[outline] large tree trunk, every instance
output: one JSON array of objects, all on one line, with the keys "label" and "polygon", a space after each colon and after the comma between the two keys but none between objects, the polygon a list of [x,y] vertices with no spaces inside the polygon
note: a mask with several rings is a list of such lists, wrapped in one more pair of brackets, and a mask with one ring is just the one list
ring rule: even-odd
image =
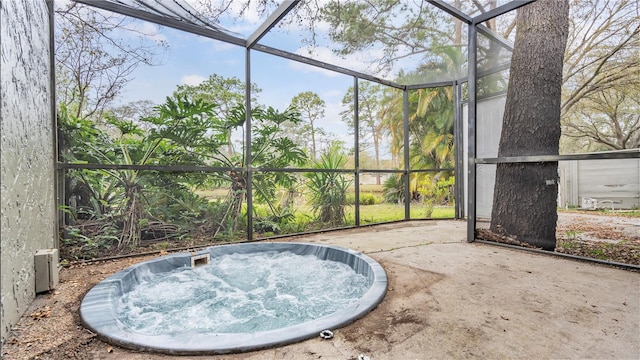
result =
[{"label": "large tree trunk", "polygon": [[[533,155],[557,155],[559,150],[560,126],[560,112],[563,58],[568,31],[568,0],[540,0],[518,10],[516,39],[511,64],[510,76],[498,156],[503,157]],[[544,249],[553,250],[556,242],[557,200],[557,162],[539,163],[503,163],[497,165],[497,169],[491,223],[491,230]]]}]

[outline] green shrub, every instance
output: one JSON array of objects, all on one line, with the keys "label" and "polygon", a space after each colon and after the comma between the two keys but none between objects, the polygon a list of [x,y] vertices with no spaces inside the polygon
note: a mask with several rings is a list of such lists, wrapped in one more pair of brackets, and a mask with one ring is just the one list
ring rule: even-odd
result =
[{"label": "green shrub", "polygon": [[349,193],[347,193],[345,199],[345,205],[355,205],[355,194]]},{"label": "green shrub", "polygon": [[[334,172],[313,172],[305,175],[308,179],[307,184],[310,194],[310,202],[319,222],[335,226],[345,224],[345,205],[349,187],[353,182],[342,173]],[[347,161],[347,158],[338,145],[332,144],[322,156],[318,160],[313,163],[313,168],[323,170],[333,170],[343,168]]]},{"label": "green shrub", "polygon": [[379,200],[374,194],[370,193],[364,193],[360,195],[360,197],[359,201],[360,205],[374,205],[380,202]]},{"label": "green shrub", "polygon": [[392,175],[384,182],[383,187],[383,197],[385,202],[393,204],[400,204],[404,203],[404,175]]}]

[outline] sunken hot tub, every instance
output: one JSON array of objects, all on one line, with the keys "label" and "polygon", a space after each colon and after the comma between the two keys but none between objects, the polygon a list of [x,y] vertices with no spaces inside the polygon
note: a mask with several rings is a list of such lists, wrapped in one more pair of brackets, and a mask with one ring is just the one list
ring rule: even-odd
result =
[{"label": "sunken hot tub", "polygon": [[81,318],[86,326],[107,342],[131,349],[176,354],[220,354],[255,350],[283,345],[304,340],[346,325],[365,315],[381,302],[386,292],[387,278],[383,268],[374,260],[364,254],[345,248],[304,243],[262,242],[214,246],[194,254],[184,253],[166,256],[135,265],[108,277],[89,291],[83,300],[80,309]]}]

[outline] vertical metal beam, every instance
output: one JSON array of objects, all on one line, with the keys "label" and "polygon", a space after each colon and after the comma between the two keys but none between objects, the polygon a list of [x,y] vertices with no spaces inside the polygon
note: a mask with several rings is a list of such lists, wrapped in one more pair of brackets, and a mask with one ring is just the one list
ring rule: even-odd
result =
[{"label": "vertical metal beam", "polygon": [[405,220],[410,220],[410,208],[411,196],[409,187],[410,183],[409,154],[409,107],[408,90],[405,88],[403,91],[403,136],[404,144],[403,148],[404,166],[404,172],[405,176],[404,183],[405,205]]},{"label": "vertical metal beam", "polygon": [[464,144],[463,126],[462,103],[461,84],[457,81],[453,81],[453,106],[454,128],[454,135],[455,181],[454,189],[455,209],[455,219],[460,219],[464,218],[464,154],[463,148]]},{"label": "vertical metal beam", "polygon": [[359,184],[360,175],[359,152],[359,82],[357,77],[354,77],[353,93],[354,115],[353,113],[354,125],[354,156],[355,178],[355,222],[356,226],[360,226],[360,212],[359,193],[360,189]]},{"label": "vertical metal beam", "polygon": [[60,171],[57,166],[58,158],[58,141],[57,120],[56,101],[55,52],[55,21],[54,0],[46,0],[49,18],[49,42],[50,90],[51,94],[50,101],[51,101],[50,108],[52,139],[52,169],[54,181],[53,185],[54,205],[54,220],[53,247],[59,249],[59,229],[64,220],[64,213],[58,210],[60,205],[63,204],[64,194],[64,175],[65,171]]},{"label": "vertical metal beam", "polygon": [[476,155],[476,103],[477,61],[477,31],[475,23],[468,26],[468,122],[468,169],[467,173],[468,183],[467,214],[467,241],[472,243],[475,239],[476,217],[476,165],[475,161]]},{"label": "vertical metal beam", "polygon": [[252,162],[251,143],[252,139],[251,112],[251,63],[250,58],[251,52],[251,48],[246,48],[245,67],[245,101],[246,115],[245,146],[245,158],[246,180],[247,215],[247,236],[248,240],[253,240],[253,220],[252,173]]}]

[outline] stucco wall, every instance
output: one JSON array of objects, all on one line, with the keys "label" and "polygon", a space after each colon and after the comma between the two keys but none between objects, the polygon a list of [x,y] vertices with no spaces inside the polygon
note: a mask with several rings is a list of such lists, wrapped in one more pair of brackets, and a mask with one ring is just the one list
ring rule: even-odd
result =
[{"label": "stucco wall", "polygon": [[0,146],[1,246],[1,305],[0,312],[2,341],[4,341],[8,331],[26,309],[35,296],[34,269],[34,254],[37,250],[54,247],[55,225],[53,132],[51,109],[52,95],[50,85],[49,14],[45,0],[5,0],[0,2],[0,34],[1,38],[0,61],[0,128],[1,142]]}]

